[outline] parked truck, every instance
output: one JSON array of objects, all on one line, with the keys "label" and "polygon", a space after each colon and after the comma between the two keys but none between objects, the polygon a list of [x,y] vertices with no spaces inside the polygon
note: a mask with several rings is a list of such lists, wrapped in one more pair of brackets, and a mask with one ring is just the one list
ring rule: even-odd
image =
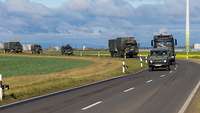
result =
[{"label": "parked truck", "polygon": [[133,37],[120,37],[116,39],[113,39],[109,40],[109,45],[108,43],[109,49],[109,50],[111,54],[112,57],[124,57],[126,56],[131,58],[138,55],[139,51],[138,46],[138,44],[135,38]]},{"label": "parked truck", "polygon": [[68,44],[61,47],[61,54],[64,55],[73,55],[73,48]]},{"label": "parked truck", "polygon": [[31,45],[31,50],[32,54],[41,54],[43,51],[42,46],[38,44],[35,44]]},{"label": "parked truck", "polygon": [[23,47],[21,43],[19,42],[7,42],[5,43],[4,44],[4,49],[5,53],[11,52],[16,53],[22,53],[23,51]]},{"label": "parked truck", "polygon": [[151,42],[152,47],[155,48],[160,48],[169,49],[170,53],[169,52],[170,58],[170,63],[172,64],[176,62],[176,58],[175,47],[177,44],[177,40],[172,36],[174,35],[164,34],[160,33],[162,34],[155,35],[153,40]]}]

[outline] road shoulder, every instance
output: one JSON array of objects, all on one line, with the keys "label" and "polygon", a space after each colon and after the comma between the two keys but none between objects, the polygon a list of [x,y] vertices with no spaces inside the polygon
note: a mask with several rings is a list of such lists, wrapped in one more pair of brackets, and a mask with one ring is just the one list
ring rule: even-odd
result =
[{"label": "road shoulder", "polygon": [[[192,100],[192,101],[188,107],[185,113],[200,113],[200,90],[199,88],[196,94]],[[197,59],[193,60],[190,61],[198,63],[200,64],[200,59],[196,60]]]}]

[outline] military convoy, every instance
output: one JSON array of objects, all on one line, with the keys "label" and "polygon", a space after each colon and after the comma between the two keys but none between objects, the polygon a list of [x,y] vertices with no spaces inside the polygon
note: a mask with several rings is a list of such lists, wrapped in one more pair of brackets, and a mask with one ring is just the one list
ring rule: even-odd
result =
[{"label": "military convoy", "polygon": [[[160,33],[162,34],[155,35],[152,41],[151,40],[151,44],[153,48],[150,52],[148,59],[149,70],[152,71],[158,68],[164,68],[168,70],[170,70],[170,65],[175,64],[176,60],[175,47],[177,45],[177,41],[178,40],[174,39],[173,35],[164,34]],[[139,54],[138,44],[135,38],[133,37],[120,37],[118,38],[109,40],[108,47],[109,45],[109,51],[112,57],[131,57],[129,58],[135,57]],[[5,43],[4,44],[4,49],[5,53],[11,52],[16,53],[22,53],[23,51],[23,47],[21,43],[19,42],[7,42]],[[64,55],[73,55],[73,48],[68,44],[61,47],[61,54]],[[32,44],[34,45],[31,45],[31,50],[32,54],[41,54],[43,50],[42,49],[41,45],[36,44]]]},{"label": "military convoy", "polygon": [[119,37],[121,38],[113,39],[109,40],[109,45],[108,43],[110,53],[112,57],[129,57],[131,58],[138,55],[139,51],[138,46],[138,44],[135,38],[133,37]]},{"label": "military convoy", "polygon": [[61,54],[64,55],[73,55],[73,48],[68,44],[61,47]]},{"label": "military convoy", "polygon": [[22,53],[23,51],[23,47],[21,43],[19,42],[8,42],[4,43],[4,52],[7,53],[12,53],[10,52],[15,53]]},{"label": "military convoy", "polygon": [[31,44],[31,50],[32,54],[42,54],[43,51],[42,46],[37,44],[33,44],[32,46]]}]

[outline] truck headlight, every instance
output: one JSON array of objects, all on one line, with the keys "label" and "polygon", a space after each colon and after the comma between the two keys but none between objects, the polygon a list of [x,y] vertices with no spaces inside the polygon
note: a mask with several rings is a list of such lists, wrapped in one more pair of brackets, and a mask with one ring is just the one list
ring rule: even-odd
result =
[{"label": "truck headlight", "polygon": [[167,63],[167,60],[164,60],[164,63]]}]

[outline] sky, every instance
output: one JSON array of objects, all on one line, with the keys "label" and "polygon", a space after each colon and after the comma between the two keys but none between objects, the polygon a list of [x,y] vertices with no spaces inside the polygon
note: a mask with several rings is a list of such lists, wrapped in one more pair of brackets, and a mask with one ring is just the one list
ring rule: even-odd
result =
[{"label": "sky", "polygon": [[[179,46],[184,46],[185,40],[185,2],[184,0],[0,0],[0,42],[18,40],[22,41],[24,43],[39,43],[48,46],[62,45],[68,43],[76,47],[80,47],[84,45],[98,48],[107,47],[107,40],[121,36],[134,36],[142,46],[149,46],[154,34],[164,30],[173,35],[179,42]],[[200,13],[199,14],[200,6],[198,5],[200,1],[190,0],[191,4],[191,44],[196,43],[200,43],[199,33]]]}]

